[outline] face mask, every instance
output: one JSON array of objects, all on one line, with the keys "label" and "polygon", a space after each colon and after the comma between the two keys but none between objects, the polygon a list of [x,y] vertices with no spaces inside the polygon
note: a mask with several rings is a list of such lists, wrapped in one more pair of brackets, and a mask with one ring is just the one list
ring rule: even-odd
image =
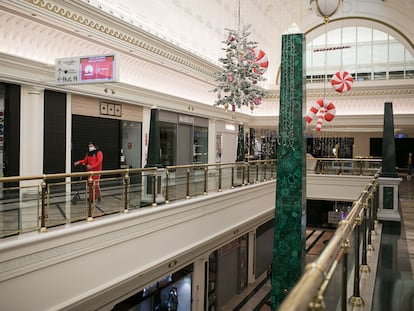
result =
[{"label": "face mask", "polygon": [[89,147],[89,151],[91,152],[95,150],[97,148],[93,147]]}]

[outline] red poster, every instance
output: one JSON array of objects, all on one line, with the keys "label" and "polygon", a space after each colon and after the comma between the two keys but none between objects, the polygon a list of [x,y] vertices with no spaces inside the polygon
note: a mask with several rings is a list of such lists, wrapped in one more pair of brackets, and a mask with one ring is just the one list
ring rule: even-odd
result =
[{"label": "red poster", "polygon": [[101,56],[82,58],[80,59],[81,73],[81,82],[105,81],[109,81],[114,79],[114,55],[110,56]]}]

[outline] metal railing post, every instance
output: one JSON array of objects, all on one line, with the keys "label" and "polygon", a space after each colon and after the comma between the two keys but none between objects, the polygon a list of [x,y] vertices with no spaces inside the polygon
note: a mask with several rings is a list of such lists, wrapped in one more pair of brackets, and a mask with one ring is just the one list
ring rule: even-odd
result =
[{"label": "metal railing post", "polygon": [[343,253],[342,263],[341,292],[341,310],[343,311],[347,311],[347,283],[348,277],[348,259],[350,246],[350,242],[347,238],[342,244],[341,249],[342,247]]},{"label": "metal railing post", "polygon": [[235,188],[234,187],[234,165],[232,165],[231,170],[231,189]]},{"label": "metal railing post", "polygon": [[166,168],[166,181],[165,198],[165,202],[166,204],[170,203],[169,198],[170,182],[170,175],[169,170],[170,169]]},{"label": "metal railing post", "polygon": [[371,234],[374,239],[377,235],[378,235],[376,231],[377,215],[377,209],[379,205],[378,183],[375,180],[374,184],[374,188],[372,192],[373,196],[372,209],[372,221]]},{"label": "metal railing post", "polygon": [[207,195],[208,191],[208,168],[206,165],[204,168],[204,193],[202,194]]},{"label": "metal railing post", "polygon": [[326,308],[323,295],[318,295],[313,298],[313,300],[309,303],[308,310],[309,311],[322,311],[326,309]]},{"label": "metal railing post", "polygon": [[250,183],[250,163],[248,163],[247,166],[247,185],[251,184]]},{"label": "metal railing post", "polygon": [[364,304],[363,298],[360,295],[360,257],[360,250],[359,252],[360,246],[359,244],[360,240],[360,230],[361,230],[360,226],[362,221],[360,216],[355,217],[355,223],[357,227],[354,231],[355,236],[354,237],[354,248],[355,258],[354,281],[353,294],[354,295],[349,298],[349,303],[354,307],[362,307]]},{"label": "metal railing post", "polygon": [[218,192],[221,192],[222,190],[222,169],[220,164],[219,169],[219,175],[218,188]]},{"label": "metal railing post", "polygon": [[260,164],[256,163],[256,178],[255,183],[258,183],[259,181],[259,165]]},{"label": "metal railing post", "polygon": [[369,273],[370,269],[367,263],[367,218],[368,206],[367,199],[363,204],[363,209],[362,214],[363,212],[362,227],[362,256],[360,270],[361,273]]},{"label": "metal railing post", "polygon": [[271,171],[271,179],[274,179],[274,174],[275,166],[275,162],[273,161],[271,161],[271,169],[270,167]]},{"label": "metal railing post", "polygon": [[186,174],[186,179],[187,177],[186,184],[186,199],[190,199],[190,169],[187,169]]},{"label": "metal railing post", "polygon": [[87,220],[88,222],[92,222],[94,220],[93,217],[93,206],[95,197],[94,190],[94,185],[92,176],[91,174],[88,178],[88,215]]},{"label": "metal railing post", "polygon": [[43,179],[43,180],[41,183],[41,194],[40,192],[41,198],[41,208],[40,221],[40,225],[39,232],[45,232],[47,231],[46,222],[47,215],[46,213],[47,185],[45,181],[45,179]]},{"label": "metal railing post", "polygon": [[152,176],[152,192],[153,190],[152,197],[152,207],[156,207],[157,206],[157,202],[156,201],[158,188],[157,185],[157,170],[155,169]]},{"label": "metal railing post", "polygon": [[328,287],[332,280],[335,273],[337,267],[343,255],[343,246],[344,244],[342,242],[341,249],[338,253],[337,253],[333,262],[328,271],[323,271],[324,277],[322,284],[321,284],[317,293],[313,298],[311,302],[309,303],[308,308],[309,311],[318,311],[325,310],[326,308],[324,297],[324,293],[325,294]]},{"label": "metal railing post", "polygon": [[123,212],[126,213],[130,212],[129,211],[130,195],[130,178],[128,169],[127,169],[123,179],[124,187],[124,208]]},{"label": "metal railing post", "polygon": [[373,189],[372,189],[368,196],[368,208],[367,212],[368,222],[368,229],[367,227],[368,233],[368,241],[367,251],[371,252],[374,251],[374,247],[372,243],[372,234],[374,223],[372,216],[373,218]]},{"label": "metal railing post", "polygon": [[247,164],[243,163],[242,168],[242,186],[245,186],[246,185],[245,180],[245,175],[246,165]]}]

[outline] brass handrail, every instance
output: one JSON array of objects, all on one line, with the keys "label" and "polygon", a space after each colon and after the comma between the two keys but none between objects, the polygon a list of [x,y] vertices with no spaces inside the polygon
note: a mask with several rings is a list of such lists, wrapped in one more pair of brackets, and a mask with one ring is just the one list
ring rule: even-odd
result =
[{"label": "brass handrail", "polygon": [[[133,168],[98,171],[49,174],[30,176],[13,176],[0,178],[3,194],[20,192],[29,186],[29,196],[23,196],[25,205],[29,204],[33,208],[38,207],[37,227],[30,225],[23,229],[18,226],[3,231],[3,236],[11,235],[31,230],[47,231],[48,226],[64,225],[64,220],[53,218],[53,223],[49,215],[52,198],[68,203],[73,193],[73,187],[67,188],[61,192],[51,192],[52,187],[73,185],[80,182],[85,186],[82,191],[91,194],[91,200],[87,201],[86,197],[82,202],[86,208],[86,215],[80,214],[73,219],[66,220],[68,222],[83,220],[93,221],[94,217],[109,213],[117,212],[112,210],[96,214],[96,206],[94,196],[94,186],[93,175],[101,175],[101,182],[111,183],[111,180],[119,180],[121,188],[114,188],[122,198],[119,212],[128,213],[130,208],[145,207],[147,203],[155,208],[159,202],[167,203],[181,198],[171,196],[172,183],[171,172],[180,169],[203,172],[204,176],[200,176],[197,182],[201,189],[199,193],[190,187],[185,188],[188,198],[197,195],[205,195],[209,192],[220,191],[236,186],[243,186],[265,181],[276,177],[276,160],[255,160],[243,162],[238,162],[168,166],[160,171],[157,167],[139,168]],[[138,205],[131,205],[131,184],[133,177],[141,174],[146,176],[146,181],[149,185],[148,190],[151,194],[150,202],[142,200],[142,196],[138,198]],[[6,207],[3,212],[21,213],[22,197],[5,195],[0,201]],[[134,184],[139,186],[144,184],[144,179],[139,179]],[[135,193],[143,193],[143,188],[135,188]],[[185,177],[185,183],[189,185],[189,173]],[[370,222],[370,229],[375,235],[375,231],[372,227],[374,222]],[[82,181],[73,181],[74,179],[83,177]],[[237,171],[237,183],[233,180]],[[12,215],[13,219],[20,219],[19,216]],[[164,195],[166,200],[158,199]],[[227,170],[229,174],[224,174],[223,170]],[[230,176],[233,181],[229,186]],[[367,159],[367,161],[379,161],[377,160]],[[36,192],[37,196],[30,196]],[[60,179],[65,181],[55,182]],[[215,187],[210,189],[208,185]],[[19,186],[14,184],[20,182]]]},{"label": "brass handrail", "polygon": [[[336,265],[336,261],[344,246],[347,245],[353,232],[356,230],[364,216],[364,210],[367,206],[366,202],[377,186],[376,181],[381,171],[378,171],[360,195],[357,200],[353,202],[352,208],[345,220],[339,222],[337,229],[332,237],[318,258],[313,262],[307,265],[302,276],[295,286],[281,304],[277,311],[296,311],[312,309],[312,304],[322,299],[320,289],[331,273],[331,268]],[[358,243],[356,240],[354,247],[359,250],[359,235],[358,238]],[[358,289],[353,294],[359,295]],[[358,271],[359,273],[359,266],[354,269]],[[359,287],[359,283],[353,287]]]},{"label": "brass handrail", "polygon": [[[121,196],[119,213],[128,213],[130,208],[149,206],[155,207],[160,203],[169,203],[171,187],[171,171],[183,168],[186,172],[186,198],[201,194],[207,195],[209,191],[208,184],[212,178],[219,178],[219,188],[214,191],[221,191],[224,185],[225,190],[229,186],[223,184],[223,178],[222,169],[235,168],[240,168],[244,171],[251,165],[264,165],[270,161],[264,160],[248,162],[202,164],[171,166],[161,169],[155,167],[116,169],[112,170],[48,174],[29,176],[13,176],[0,178],[1,190],[4,196],[0,198],[0,205],[4,206],[2,213],[21,213],[27,208],[37,209],[38,214],[29,220],[33,223],[22,229],[20,216],[11,216],[13,225],[9,228],[3,227],[0,236],[7,236],[35,230],[46,233],[48,226],[55,226],[63,225],[69,222],[82,220],[93,221],[97,216],[101,217],[107,213],[117,212],[113,207],[103,212],[95,196],[95,187],[98,181],[92,178],[95,175],[101,175],[100,183],[111,183],[116,180],[116,187],[105,188]],[[71,211],[77,203],[73,203],[75,189],[70,185],[82,184],[81,190],[85,198],[75,198],[77,202],[82,202],[81,207],[85,205],[85,214],[80,214],[73,219],[62,219],[53,217],[50,213],[52,206],[57,201],[68,205]],[[200,185],[204,183],[201,193],[192,193],[190,185],[190,173],[193,169],[203,171],[203,178],[197,181]],[[139,179],[137,184],[142,186],[133,192],[141,195],[137,205],[131,207],[131,180],[134,176],[140,175],[146,179]],[[246,185],[245,176],[243,172],[240,186]],[[148,191],[147,196],[148,201],[141,199],[144,192]],[[209,172],[214,171],[217,175],[213,174],[209,179]],[[26,191],[22,201],[21,191]],[[270,160],[274,168],[276,160]],[[149,187],[142,187],[145,183]],[[58,189],[55,193],[52,189]],[[161,197],[165,195],[164,201]],[[59,187],[64,187],[61,191]]]},{"label": "brass handrail", "polygon": [[[382,158],[364,158],[360,157],[354,158],[338,158],[334,157],[320,158],[313,158],[307,157],[308,161],[316,161],[315,173],[322,174],[345,174],[350,172],[354,175],[358,175],[362,176],[365,173],[370,171],[375,172],[381,167],[382,162]],[[351,164],[351,167],[346,166],[346,164]],[[367,163],[370,167],[364,167]]]}]

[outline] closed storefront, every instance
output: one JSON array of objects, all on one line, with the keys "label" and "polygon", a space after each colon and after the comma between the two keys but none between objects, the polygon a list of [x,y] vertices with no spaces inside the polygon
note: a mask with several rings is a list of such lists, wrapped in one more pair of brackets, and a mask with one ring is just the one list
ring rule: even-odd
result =
[{"label": "closed storefront", "polygon": [[87,144],[89,140],[95,142],[104,153],[103,169],[132,168],[141,167],[141,162],[142,142],[141,138],[142,128],[142,107],[135,105],[119,103],[104,102],[99,99],[76,95],[72,95],[72,162],[83,157],[87,149]]},{"label": "closed storefront", "polygon": [[163,166],[180,165],[207,163],[208,159],[208,119],[165,111],[160,111],[159,116],[160,139],[161,157],[161,162]]}]

